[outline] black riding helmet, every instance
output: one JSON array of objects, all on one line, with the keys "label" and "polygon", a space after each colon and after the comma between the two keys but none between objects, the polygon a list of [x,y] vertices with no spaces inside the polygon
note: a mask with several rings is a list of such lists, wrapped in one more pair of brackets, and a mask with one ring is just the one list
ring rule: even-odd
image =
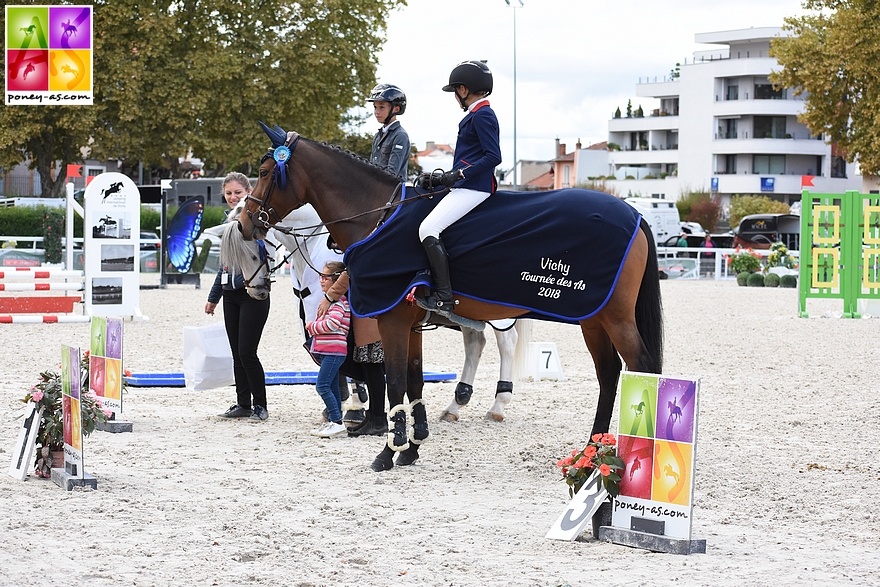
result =
[{"label": "black riding helmet", "polygon": [[[386,120],[381,122],[387,125],[391,117],[403,114],[405,111],[407,102],[405,93],[399,87],[389,84],[377,84],[371,91],[368,102],[383,101],[388,102],[392,104],[391,112]],[[399,106],[399,111],[394,112],[394,106]]]},{"label": "black riding helmet", "polygon": [[491,72],[487,65],[480,61],[470,60],[458,64],[451,72],[448,85],[444,86],[442,90],[448,92],[455,92],[457,86],[464,85],[468,90],[468,95],[463,99],[457,93],[456,95],[464,111],[468,109],[463,102],[472,94],[481,94],[485,97],[492,93],[493,85],[493,77]]}]

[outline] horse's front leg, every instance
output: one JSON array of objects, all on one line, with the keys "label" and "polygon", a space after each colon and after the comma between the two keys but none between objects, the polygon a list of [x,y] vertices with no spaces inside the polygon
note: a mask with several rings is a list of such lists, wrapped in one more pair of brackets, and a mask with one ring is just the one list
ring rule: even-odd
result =
[{"label": "horse's front leg", "polygon": [[[399,453],[395,463],[399,466],[410,465],[419,458],[418,451],[420,446],[429,436],[426,408],[422,396],[424,381],[422,353],[422,332],[411,332],[409,338],[407,369],[407,396],[410,402],[407,408],[412,417],[413,423],[408,437],[409,446]],[[395,423],[395,441],[397,440]]]},{"label": "horse's front leg", "polygon": [[506,331],[496,331],[495,335],[500,357],[500,374],[496,389],[495,401],[486,414],[486,418],[499,422],[504,420],[506,405],[512,400],[514,363],[518,337],[518,332],[514,327]]},{"label": "horse's front leg", "polygon": [[[414,356],[419,374],[421,374],[421,335],[410,330],[415,321],[412,309],[405,306],[398,306],[389,312],[379,316],[378,324],[385,354],[387,394],[389,402],[389,430],[386,445],[372,463],[371,468],[376,471],[384,471],[392,468],[394,464],[392,460],[395,452],[399,452],[409,447],[407,427],[407,416],[410,406],[404,403],[409,381],[416,368],[410,359],[410,350],[413,344],[411,337],[416,335],[420,351]],[[421,399],[421,384],[414,393]]]}]

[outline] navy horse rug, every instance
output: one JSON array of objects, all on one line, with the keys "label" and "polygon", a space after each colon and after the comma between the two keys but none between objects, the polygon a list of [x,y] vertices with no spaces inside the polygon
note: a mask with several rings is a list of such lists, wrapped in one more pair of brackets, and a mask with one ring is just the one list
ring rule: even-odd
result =
[{"label": "navy horse rug", "polygon": [[[605,193],[581,189],[565,189],[551,192],[497,192],[443,232],[441,237],[449,255],[451,283],[455,294],[487,302],[528,310],[526,317],[571,323],[587,318],[601,310],[611,296],[640,224],[640,214],[623,201]],[[365,317],[384,313],[400,302],[414,285],[430,285],[429,264],[418,237],[418,226],[441,196],[404,201],[389,219],[367,238],[349,247],[344,258],[350,277],[350,302],[355,315]]]}]

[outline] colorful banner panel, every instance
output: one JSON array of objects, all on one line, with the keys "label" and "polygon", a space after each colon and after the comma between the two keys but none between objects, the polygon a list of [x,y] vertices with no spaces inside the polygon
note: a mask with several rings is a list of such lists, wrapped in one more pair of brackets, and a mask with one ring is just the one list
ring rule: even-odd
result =
[{"label": "colorful banner panel", "polygon": [[91,320],[91,331],[89,365],[89,389],[99,397],[104,408],[112,411],[115,415],[113,419],[119,419],[122,409],[122,333],[123,323],[121,318],[107,318],[96,316]]},{"label": "colorful banner panel", "polygon": [[13,6],[5,6],[5,62],[7,66],[5,78],[5,105],[93,105],[93,11],[91,5],[77,6]]},{"label": "colorful banner panel", "polygon": [[68,346],[62,344],[62,370],[61,374],[62,390],[63,422],[63,431],[65,462],[73,465],[73,469],[81,475],[83,474],[82,466],[83,456],[82,449],[83,443],[81,401],[81,383],[82,379],[80,353],[80,349]]},{"label": "colorful banner panel", "polygon": [[691,534],[699,381],[639,373],[625,372],[621,374],[619,413],[618,455],[624,462],[625,468],[621,475],[620,494],[615,501],[612,522],[613,526],[631,529],[645,528],[670,537],[691,540]]}]

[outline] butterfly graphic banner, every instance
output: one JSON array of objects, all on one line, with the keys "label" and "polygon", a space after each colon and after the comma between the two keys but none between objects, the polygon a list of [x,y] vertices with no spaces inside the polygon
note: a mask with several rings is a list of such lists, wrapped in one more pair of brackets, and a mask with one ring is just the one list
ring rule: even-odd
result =
[{"label": "butterfly graphic banner", "polygon": [[93,7],[89,5],[67,6],[54,6],[44,5],[22,6],[9,5],[5,7],[5,104],[10,105],[93,105],[93,73],[94,53]]},{"label": "butterfly graphic banner", "polygon": [[168,223],[166,249],[169,261],[179,273],[185,273],[189,271],[196,253],[194,242],[200,232],[204,206],[204,196],[194,196],[183,203]]}]

